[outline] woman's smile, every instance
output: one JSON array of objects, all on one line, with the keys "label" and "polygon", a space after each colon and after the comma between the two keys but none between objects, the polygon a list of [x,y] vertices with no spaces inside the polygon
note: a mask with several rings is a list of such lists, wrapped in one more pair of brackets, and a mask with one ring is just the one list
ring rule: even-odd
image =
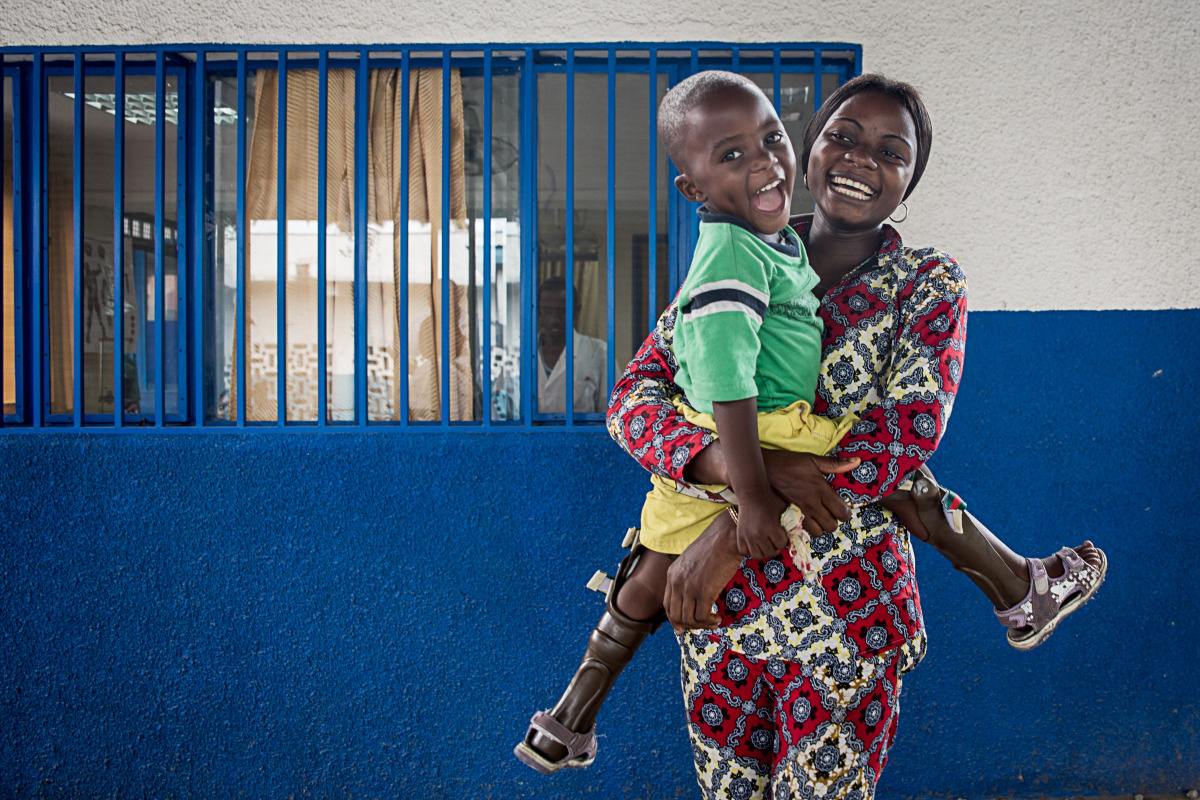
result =
[{"label": "woman's smile", "polygon": [[908,111],[897,99],[878,91],[863,91],[848,98],[833,114],[814,142],[809,156],[808,169],[809,187],[814,199],[817,217],[837,228],[860,230],[876,229],[892,214],[905,195],[912,177],[916,151],[914,143],[917,139],[914,121]]}]

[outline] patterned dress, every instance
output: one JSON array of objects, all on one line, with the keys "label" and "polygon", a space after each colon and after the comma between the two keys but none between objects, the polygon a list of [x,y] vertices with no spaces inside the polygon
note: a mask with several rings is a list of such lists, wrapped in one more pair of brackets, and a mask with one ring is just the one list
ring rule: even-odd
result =
[{"label": "patterned dress", "polygon": [[[829,478],[832,485],[855,510],[836,532],[811,539],[818,575],[807,583],[786,554],[768,560],[746,559],[717,602],[723,627],[682,636],[684,685],[698,775],[708,797],[729,797],[870,796],[895,732],[900,674],[913,668],[924,653],[925,639],[909,535],[886,509],[873,505],[932,455],[948,420],[961,373],[967,314],[965,278],[956,261],[938,250],[905,248],[897,231],[885,224],[880,249],[827,293],[819,311],[826,327],[814,409],[826,417],[854,413],[861,418],[831,455],[863,459],[856,470]],[[691,425],[674,409],[676,363],[671,348],[677,309],[669,307],[614,389],[607,419],[611,436],[649,471],[679,482],[690,459],[714,439],[712,432]],[[802,220],[795,229],[805,239],[809,224]]]}]

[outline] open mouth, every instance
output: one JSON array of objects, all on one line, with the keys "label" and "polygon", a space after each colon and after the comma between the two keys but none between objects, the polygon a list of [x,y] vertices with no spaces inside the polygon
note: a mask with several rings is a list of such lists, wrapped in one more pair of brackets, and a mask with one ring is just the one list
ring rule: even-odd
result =
[{"label": "open mouth", "polygon": [[845,196],[860,200],[869,200],[877,193],[871,187],[861,182],[839,176],[831,176],[829,183],[832,191]]},{"label": "open mouth", "polygon": [[787,198],[784,193],[781,179],[777,179],[756,192],[751,199],[753,207],[762,213],[771,215],[780,213],[787,205]]}]

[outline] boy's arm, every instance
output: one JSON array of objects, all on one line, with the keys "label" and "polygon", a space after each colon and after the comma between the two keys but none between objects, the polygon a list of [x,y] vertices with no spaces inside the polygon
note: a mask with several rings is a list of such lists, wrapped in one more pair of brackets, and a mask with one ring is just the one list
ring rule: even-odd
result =
[{"label": "boy's arm", "polygon": [[755,558],[770,558],[782,551],[789,540],[779,520],[787,505],[770,487],[759,444],[756,397],[749,397],[741,400],[713,403],[713,416],[719,437],[722,442],[730,484],[738,498],[737,540],[739,552],[743,555]]}]

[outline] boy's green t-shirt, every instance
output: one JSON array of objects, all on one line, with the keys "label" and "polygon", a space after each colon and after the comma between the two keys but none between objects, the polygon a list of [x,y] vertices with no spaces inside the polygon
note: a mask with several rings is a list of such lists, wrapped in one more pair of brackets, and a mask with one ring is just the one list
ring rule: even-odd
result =
[{"label": "boy's green t-shirt", "polygon": [[780,245],[765,243],[738,218],[701,213],[700,233],[689,272],[680,292],[674,347],[679,366],[675,381],[683,388],[693,408],[712,414],[712,403],[757,397],[759,413],[784,407],[798,400],[813,402],[822,350],[823,325],[817,313],[820,303],[811,290],[819,280],[809,265],[801,242],[790,226],[785,228]]}]

